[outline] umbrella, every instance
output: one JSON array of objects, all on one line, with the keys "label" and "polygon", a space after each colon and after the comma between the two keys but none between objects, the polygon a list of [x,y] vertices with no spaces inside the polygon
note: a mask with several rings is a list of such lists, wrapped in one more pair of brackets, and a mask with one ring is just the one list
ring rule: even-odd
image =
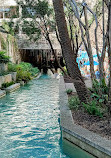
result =
[{"label": "umbrella", "polygon": [[[90,62],[88,60],[85,64],[84,62],[84,65],[90,65]],[[94,65],[98,65],[100,64],[95,61],[94,62]]]}]

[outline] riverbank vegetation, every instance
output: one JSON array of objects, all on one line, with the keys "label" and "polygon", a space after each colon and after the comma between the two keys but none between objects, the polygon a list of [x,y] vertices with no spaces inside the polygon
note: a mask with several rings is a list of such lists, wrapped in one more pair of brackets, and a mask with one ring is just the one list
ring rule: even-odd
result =
[{"label": "riverbank vegetation", "polygon": [[[19,18],[17,25],[21,24],[23,31],[26,35],[29,40],[37,43],[40,38],[41,40],[43,36],[50,46],[53,55],[58,66],[63,72],[65,77],[67,77],[74,85],[78,96],[71,96],[72,93],[71,89],[66,92],[70,95],[69,102],[71,109],[78,110],[80,114],[85,113],[96,118],[101,119],[106,118],[110,131],[111,115],[111,2],[108,0],[98,0],[93,8],[88,5],[86,0],[83,0],[83,2],[72,0],[67,1],[65,0],[53,0],[53,7],[48,4],[45,0],[33,1],[21,1],[18,3],[22,9],[23,7],[23,16]],[[32,67],[31,64],[22,62],[22,63],[16,65],[16,64],[9,63],[8,66],[9,71],[17,71],[17,80],[18,82],[22,81],[27,82],[38,73],[38,69]],[[92,87],[90,90],[86,85],[77,62],[78,52],[82,46],[87,53],[89,58],[90,68],[90,74],[92,83]],[[53,32],[55,33],[58,41],[61,47],[65,65],[65,71],[58,61],[57,57],[54,50],[53,44],[53,40],[51,39],[51,35]],[[95,50],[98,59],[100,76],[99,80],[97,82],[94,68],[93,49]],[[104,72],[104,63],[106,52],[108,57],[109,75],[108,83],[106,83]],[[100,39],[98,40],[99,35],[98,32],[98,27],[101,32],[101,49],[98,44]],[[25,18],[29,16],[32,20],[28,22]],[[102,22],[100,27],[99,21],[100,17]]]},{"label": "riverbank vegetation", "polygon": [[[103,79],[102,83],[101,83],[94,79],[92,88],[89,88],[90,95],[91,97],[91,101],[86,104],[87,103],[80,102],[79,98],[78,98],[77,94],[70,90],[71,91],[70,95],[69,93],[67,93],[68,95],[69,108],[71,109],[73,118],[75,123],[82,126],[87,129],[101,135],[102,136],[108,138],[106,139],[111,139],[111,126],[110,124],[111,116],[109,112],[111,110],[107,109],[110,108],[110,104],[109,106],[105,106],[108,104],[108,91],[109,89],[104,80]],[[66,91],[68,92],[70,91]]]},{"label": "riverbank vegetation", "polygon": [[0,51],[0,63],[8,63],[10,58],[11,57],[7,56],[5,51]]},{"label": "riverbank vegetation", "polygon": [[[105,116],[105,122],[107,119],[107,123],[109,131],[111,131],[111,125],[110,127],[111,119],[111,99],[110,101],[111,95],[111,60],[111,45],[110,34],[111,30],[108,28],[111,28],[111,2],[102,0],[98,3],[96,12],[98,9],[98,4],[100,9],[99,13],[94,12],[94,10],[90,8],[86,1],[83,1],[83,3],[78,3],[74,0],[66,1],[64,2],[63,0],[57,1],[53,0],[54,9],[55,13],[55,17],[58,29],[60,39],[64,57],[68,74],[70,79],[74,85],[77,93],[78,98],[74,97],[69,99],[69,103],[72,109],[72,105],[76,110],[80,108],[83,110],[78,112],[80,112],[79,116],[83,115],[82,114],[82,111],[90,116],[93,116],[99,119],[100,118],[104,118]],[[78,54],[78,50],[81,46],[81,44],[85,46],[84,47],[88,54],[90,63],[90,71],[92,83],[92,89],[88,89],[85,84],[84,80],[78,67],[76,60]],[[100,80],[98,81],[96,80],[94,70],[94,61],[92,51],[92,44],[95,49],[98,59],[99,64]],[[105,79],[104,72],[104,61],[106,53],[107,52],[108,53],[109,67],[109,80],[107,84]],[[102,23],[102,30],[101,28],[102,36],[101,34],[102,47],[101,52],[99,49],[98,42],[98,33],[99,23],[98,21],[101,14],[103,16]],[[93,21],[95,24],[92,29],[94,32],[94,34],[91,34],[90,27],[88,20],[90,17],[87,13],[88,10],[91,13],[93,17]],[[72,25],[68,25],[69,20],[65,20],[69,18],[67,18],[65,13],[66,9],[67,11],[67,15],[69,15],[70,23]],[[90,35],[95,39],[93,43]],[[107,15],[105,20],[105,12],[106,10],[108,17]],[[71,27],[69,32],[67,25]],[[64,10],[64,5],[65,7],[65,11]],[[73,39],[70,37],[74,37]]]},{"label": "riverbank vegetation", "polygon": [[10,63],[8,65],[8,71],[11,72],[17,72],[17,82],[18,82],[22,81],[27,82],[32,79],[32,78],[37,76],[39,72],[38,68],[34,68],[30,63],[22,62],[20,64],[16,64]]}]

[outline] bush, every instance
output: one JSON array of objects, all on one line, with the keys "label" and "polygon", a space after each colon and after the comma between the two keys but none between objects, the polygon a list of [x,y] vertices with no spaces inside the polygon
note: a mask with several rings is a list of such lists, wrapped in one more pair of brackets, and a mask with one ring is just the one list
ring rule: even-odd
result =
[{"label": "bush", "polygon": [[97,101],[96,100],[92,100],[92,101],[86,104],[84,103],[82,103],[84,108],[85,108],[85,109],[89,114],[101,117],[103,117],[104,112],[103,111],[100,106],[99,106]]},{"label": "bush", "polygon": [[104,79],[100,82],[99,82],[95,79],[94,78],[93,83],[92,88],[93,86],[92,91],[92,92],[100,95],[103,94],[108,94],[109,89],[107,85],[106,84],[105,79]]},{"label": "bush", "polygon": [[70,109],[78,109],[80,106],[80,101],[78,97],[76,96],[72,96],[74,97],[70,97],[69,100],[68,99]]},{"label": "bush", "polygon": [[17,69],[20,69],[24,71],[30,72],[31,76],[35,76],[39,71],[39,69],[38,68],[34,68],[30,63],[22,62],[21,63],[17,65]]},{"label": "bush", "polygon": [[17,70],[17,65],[13,63],[8,63],[8,71],[12,72],[16,72]]},{"label": "bush", "polygon": [[11,81],[13,82],[8,83],[7,81],[7,83],[3,83],[2,86],[2,88],[6,88],[14,84],[16,82]]},{"label": "bush", "polygon": [[17,81],[22,81],[27,82],[32,79],[30,78],[34,76],[39,72],[39,69],[38,68],[34,68],[30,63],[21,62],[21,63],[17,65],[12,63],[9,63],[8,66],[8,70],[12,72],[15,72],[16,70],[17,74]]},{"label": "bush", "polygon": [[70,94],[74,91],[72,89],[68,89],[66,90],[67,94]]},{"label": "bush", "polygon": [[4,54],[6,54],[6,52],[2,51],[0,51],[0,63],[8,63],[10,58]]},{"label": "bush", "polygon": [[104,79],[100,82],[98,82],[98,81],[94,79],[93,82],[92,88],[88,89],[91,91],[91,97],[98,102],[98,104],[104,105],[105,104],[108,102],[108,93],[109,89],[105,82],[105,79]]},{"label": "bush", "polygon": [[17,72],[17,81],[21,81],[28,82],[30,79],[31,81],[31,74],[29,72],[21,70],[22,69],[18,69]]}]

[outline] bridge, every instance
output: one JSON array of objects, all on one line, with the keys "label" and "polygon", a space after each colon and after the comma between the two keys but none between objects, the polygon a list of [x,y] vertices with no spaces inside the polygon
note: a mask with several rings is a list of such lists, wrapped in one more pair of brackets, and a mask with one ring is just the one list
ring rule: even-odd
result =
[{"label": "bridge", "polygon": [[[52,52],[49,44],[48,41],[44,40],[46,39],[42,37],[43,38],[39,40],[35,43],[28,40],[24,34],[22,34],[18,36],[18,45],[20,53],[21,59],[21,61],[28,62],[32,64],[32,65],[37,67],[41,70],[42,69],[44,69],[44,71],[47,71],[47,69],[53,69],[53,68],[57,69],[58,67],[58,66],[55,60],[54,56]],[[59,62],[62,62],[63,64],[62,57],[61,48],[59,42],[58,42],[55,34],[53,33],[50,35],[54,50],[56,55],[57,55]]]}]

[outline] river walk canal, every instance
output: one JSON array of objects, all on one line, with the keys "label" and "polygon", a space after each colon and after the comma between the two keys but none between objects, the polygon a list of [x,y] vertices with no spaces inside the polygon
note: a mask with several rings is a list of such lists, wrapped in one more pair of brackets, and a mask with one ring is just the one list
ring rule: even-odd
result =
[{"label": "river walk canal", "polygon": [[[59,81],[55,79],[48,78],[47,76],[44,77],[37,80],[36,79],[30,82],[26,85],[18,90],[12,93],[1,99],[0,100],[0,158],[69,158],[69,156],[64,154],[62,148],[62,144],[60,126],[60,121],[59,116],[60,118],[59,101]],[[78,158],[80,158],[73,155],[73,156],[70,157]],[[66,146],[65,149],[66,151]]]}]

